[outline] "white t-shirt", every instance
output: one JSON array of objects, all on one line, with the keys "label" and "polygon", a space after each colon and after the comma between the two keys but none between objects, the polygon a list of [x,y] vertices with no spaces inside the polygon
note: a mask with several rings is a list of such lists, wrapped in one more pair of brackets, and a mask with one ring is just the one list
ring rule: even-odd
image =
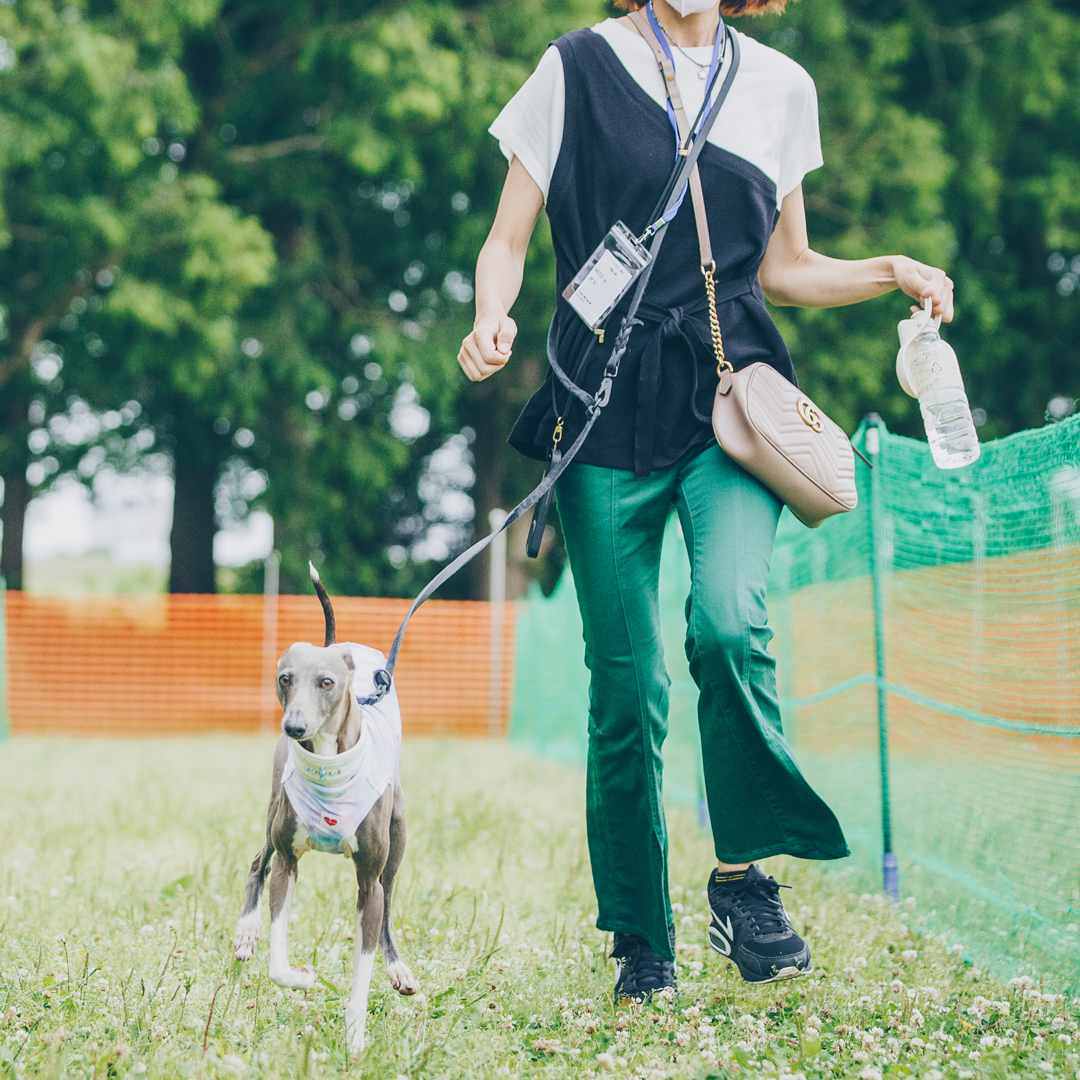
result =
[{"label": "white t-shirt", "polygon": [[[709,134],[709,142],[757,167],[776,187],[778,209],[784,197],[799,185],[806,174],[822,165],[816,90],[812,77],[794,60],[740,33],[741,64],[727,99]],[[564,71],[557,47],[549,47],[532,75],[502,110],[489,129],[509,161],[516,156],[543,192],[545,200],[562,142],[565,99]],[[649,44],[633,29],[611,18],[591,28],[604,39],[634,80],[661,108],[667,110],[664,82]],[[689,122],[693,123],[703,103],[706,83],[698,77],[698,68],[672,47],[677,82]],[[685,49],[698,63],[709,64],[713,49],[712,45]],[[728,54],[713,87],[718,92],[731,61]],[[674,162],[675,134],[672,130],[672,157]]]}]

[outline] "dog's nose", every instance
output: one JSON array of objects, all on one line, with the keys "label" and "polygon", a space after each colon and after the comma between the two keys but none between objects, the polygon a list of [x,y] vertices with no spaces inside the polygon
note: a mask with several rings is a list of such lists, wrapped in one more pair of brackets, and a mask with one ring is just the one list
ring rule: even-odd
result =
[{"label": "dog's nose", "polygon": [[302,738],[306,730],[306,725],[303,720],[295,717],[286,717],[283,722],[283,729],[286,735],[294,739],[298,739]]}]

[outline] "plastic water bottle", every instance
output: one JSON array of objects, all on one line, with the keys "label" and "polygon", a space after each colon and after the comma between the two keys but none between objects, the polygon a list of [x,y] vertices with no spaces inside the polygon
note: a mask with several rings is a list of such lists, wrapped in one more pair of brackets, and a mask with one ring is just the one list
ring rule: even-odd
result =
[{"label": "plastic water bottle", "polygon": [[932,318],[932,300],[928,298],[923,310],[898,325],[900,347],[897,357],[897,374],[902,387],[910,396],[918,398],[930,448],[935,464],[941,469],[954,469],[968,465],[978,459],[981,452],[956,354],[949,344],[942,339],[939,332],[941,318]]}]

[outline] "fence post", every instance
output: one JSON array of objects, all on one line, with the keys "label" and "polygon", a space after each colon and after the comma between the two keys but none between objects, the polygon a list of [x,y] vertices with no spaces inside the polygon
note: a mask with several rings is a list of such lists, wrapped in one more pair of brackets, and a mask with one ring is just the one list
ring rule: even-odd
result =
[{"label": "fence post", "polygon": [[264,570],[263,632],[262,651],[262,677],[260,681],[260,730],[266,733],[272,731],[276,696],[273,688],[276,679],[279,576],[280,555],[273,549],[265,559]]},{"label": "fence post", "polygon": [[[504,686],[503,665],[505,605],[506,591],[506,564],[507,536],[504,530],[493,541],[490,547],[490,587],[489,692],[488,731],[490,738],[502,735],[503,693]],[[493,509],[489,514],[489,524],[492,531],[500,527],[508,516],[503,509]]]},{"label": "fence post", "polygon": [[878,414],[870,413],[867,418],[865,433],[865,449],[874,466],[871,471],[871,494],[870,517],[871,539],[871,565],[874,611],[881,790],[882,839],[883,856],[882,861],[884,891],[891,900],[899,902],[899,888],[897,861],[892,845],[890,802],[884,606],[884,577],[886,570],[882,539],[884,520],[882,507],[881,434],[884,424]]},{"label": "fence post", "polygon": [[7,665],[7,634],[6,611],[6,579],[0,575],[0,739],[6,738],[10,733],[9,721],[7,708],[8,690]]}]

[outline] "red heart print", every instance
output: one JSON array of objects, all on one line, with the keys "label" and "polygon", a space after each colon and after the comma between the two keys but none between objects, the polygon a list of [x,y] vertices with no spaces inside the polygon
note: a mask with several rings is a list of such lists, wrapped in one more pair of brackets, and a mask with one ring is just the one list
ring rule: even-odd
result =
[{"label": "red heart print", "polygon": [[324,821],[330,826],[335,826],[339,820],[324,816]]}]

